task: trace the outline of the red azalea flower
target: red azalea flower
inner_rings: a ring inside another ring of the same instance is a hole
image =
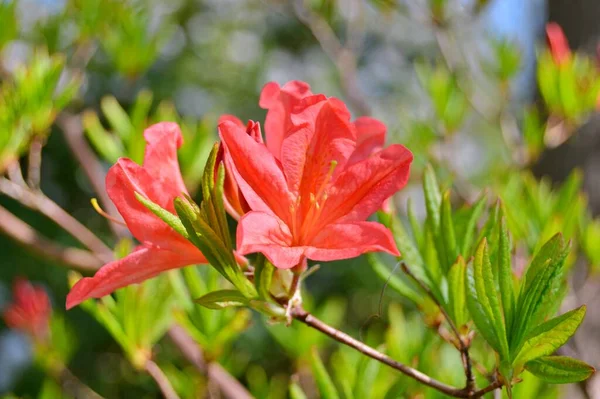
[[[131,254],[122,259],[105,264],[92,278],[84,278],[77,282],[67,297],[66,307],[69,309],[90,298],[97,298],[107,295],[120,288],[149,279],[165,271],[207,261],[199,250],[151,212],[135,198],[135,192],[141,194],[170,212],[175,213],[173,200],[187,191],[184,185],[177,158],[177,149],[182,145],[182,134],[176,123],[164,122],[149,127],[144,133],[147,144],[143,166],[140,166],[129,159],[121,158],[109,171],[106,178],[107,191],[134,237],[141,243]]]
[[[271,83],[263,91],[260,104],[270,106],[265,127],[283,125],[287,130],[267,130],[267,143],[263,144],[249,136],[239,123],[224,120],[219,126],[220,135],[232,167],[230,170],[252,211],[245,214],[240,220],[237,230],[238,252],[243,255],[260,251],[278,268],[290,268],[300,264],[305,258],[323,261],[352,258],[369,251],[383,251],[396,255],[400,255],[390,231],[381,224],[365,220],[381,207],[383,202],[407,183],[412,155],[404,146],[394,145],[372,154],[385,130],[382,124],[371,119],[364,119],[364,125],[350,122],[350,115],[342,101],[318,95],[305,97],[292,106],[290,97],[277,103],[266,101],[274,91]],[[373,133],[362,138],[359,132],[363,126],[378,126]],[[277,147],[269,142],[273,136],[279,141]],[[269,123],[272,112],[277,125]]]
[[[276,82],[271,82],[265,85],[260,96],[259,105],[264,109],[268,110],[265,121],[266,146],[276,159],[280,159],[282,144],[286,135],[295,125],[291,115],[299,109],[305,109],[307,101],[316,104],[327,101],[327,97],[321,94],[315,95],[311,92],[310,87],[307,83],[299,81],[290,81],[281,88]],[[353,124],[356,130],[357,144],[349,163],[354,163],[364,159],[376,151],[380,150],[385,143],[386,127],[382,122],[370,117],[359,117]],[[231,173],[227,173],[224,188],[226,209],[237,220],[250,210],[249,206]],[[246,128],[247,133],[259,142],[263,142],[259,124],[251,121],[245,126],[237,117],[230,115],[223,115],[219,120],[219,124],[228,121],[237,125],[241,128]],[[226,169],[230,170],[229,160],[225,159]]]
[[[52,310],[49,298],[43,288],[39,287],[35,287],[28,281],[19,277],[14,283],[13,288],[14,302],[4,310],[3,315],[5,322],[8,327],[24,331],[36,339],[42,339],[47,336],[49,329],[49,323]]]
[[[558,65],[564,64],[571,56],[571,51],[566,37],[561,27],[557,23],[551,22],[546,25],[546,35],[547,41],[550,51],[555,63]]]

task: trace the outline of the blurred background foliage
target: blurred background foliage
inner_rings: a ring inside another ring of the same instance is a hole
[[[196,193],[208,155],[217,136],[216,121],[223,112],[263,122],[265,113],[258,108],[258,92],[267,81],[306,80],[316,92],[343,98],[356,116],[370,114],[388,125],[388,142],[401,142],[416,154],[411,183],[394,201],[405,228],[394,230],[401,244],[414,239],[422,265],[437,262],[426,253],[427,237],[416,228],[428,215],[421,182],[427,163],[433,164],[446,202],[456,204],[450,216],[457,226],[499,199],[515,244],[514,273],[520,276],[533,253],[557,232],[573,240],[564,310],[587,303],[590,310],[579,334],[566,348],[567,353],[597,365],[600,343],[595,329],[600,323],[597,304],[600,227],[591,210],[600,210],[595,157],[577,156],[582,147],[593,147],[597,133],[593,123],[599,90],[596,54],[576,53],[566,67],[557,64],[542,42],[547,5],[543,0],[518,3],[500,0],[179,0],[167,2],[148,0],[0,0],[0,171],[4,176],[0,205],[54,242],[77,247],[82,238],[61,227],[60,219],[41,217],[35,200],[23,205],[40,191],[103,239],[118,254],[126,254],[131,245],[112,237],[124,233],[93,210],[89,199],[96,196],[110,213],[94,183],[94,173],[103,172],[122,155],[141,162],[144,151],[143,128],[154,122],[166,120],[180,122],[185,142],[179,153],[183,176],[190,193]],[[189,367],[164,335],[173,319],[202,346],[207,360],[220,362],[258,398],[310,397],[339,398],[443,397],[301,325],[273,325],[247,310],[208,310],[189,301],[223,285],[215,271],[189,268],[120,292],[115,296],[65,312],[63,305],[68,288],[67,268],[12,241],[7,234],[0,236],[0,306],[10,301],[10,282],[19,274],[44,283],[54,302],[55,315],[72,338],[61,351],[78,378],[105,397],[158,397],[160,393],[137,360],[140,352],[153,352],[181,397],[195,397],[206,390],[206,379]],[[397,276],[403,274],[388,259],[362,258],[326,265],[308,279],[305,300],[315,315],[435,377],[460,386],[464,379],[457,352],[435,332],[435,308]],[[20,334],[0,329],[0,393],[13,392],[21,397],[61,398],[60,388],[38,367],[31,367],[31,346]],[[586,384],[556,388],[530,375],[514,388],[514,397],[595,397],[600,391],[595,378]],[[26,193],[18,192],[8,183],[20,179],[15,160],[25,169]],[[129,312],[149,315],[142,325],[131,325]],[[584,39],[571,28],[579,46],[596,40],[589,31]],[[550,15],[564,5],[550,1]],[[477,359],[488,369],[494,358]],[[147,298],[147,290],[162,293]],[[462,246],[473,254],[470,242]]]

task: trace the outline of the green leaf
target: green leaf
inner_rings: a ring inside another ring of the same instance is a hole
[[[260,255],[260,259],[256,262],[255,269],[255,285],[258,293],[260,297],[267,300],[271,300],[270,290],[273,274],[275,269],[273,265],[262,255]]]
[[[500,352],[500,344],[495,332],[494,326],[489,313],[479,299],[477,292],[475,279],[472,262],[471,261],[467,270],[467,307],[476,327],[482,336],[492,348],[498,352]]]
[[[473,205],[470,209],[469,217],[466,223],[462,237],[462,244],[460,253],[463,257],[468,259],[471,255],[473,244],[474,235],[476,230],[479,219],[484,211],[487,200],[487,197],[484,193]],[[458,235],[458,229],[457,232]]]
[[[184,237],[184,238],[188,239],[188,233],[182,222],[179,217],[166,210],[147,198],[137,192],[135,192],[136,199],[141,203],[154,214],[166,223],[178,233]]]
[[[427,216],[434,230],[435,231],[439,230],[441,216],[440,218],[441,195],[435,173],[431,165],[427,165],[424,172],[423,179],[423,189],[424,191]]]
[[[248,300],[239,291],[235,290],[219,290],[217,291],[211,292],[195,300],[195,302],[207,308],[212,309],[223,309],[228,307],[237,306],[248,306]]]
[[[508,342],[500,303],[488,251],[487,240],[483,239],[477,250],[470,270],[468,274],[468,283],[467,287],[468,297],[467,305],[476,325],[486,340],[500,355],[502,359],[507,359],[509,354],[508,347]]]
[[[515,311],[515,298],[511,260],[511,244],[506,222],[506,220],[503,216],[500,223],[499,239],[498,270],[498,278],[504,316],[506,324],[506,330],[510,332]]]
[[[372,397],[373,388],[376,383],[376,378],[379,371],[381,363],[367,356],[361,356],[357,366],[357,373],[355,379],[355,384],[353,392],[355,398],[368,398]]]
[[[107,132],[102,126],[95,112],[87,111],[83,113],[82,121],[86,135],[98,153],[106,160],[111,163],[115,163],[124,153],[121,143],[112,135]]]
[[[558,233],[552,237],[549,241],[545,243],[535,256],[526,273],[523,289],[526,292],[531,289],[532,283],[541,271],[545,269],[548,262],[560,257],[565,250],[564,240],[562,234]]]
[[[582,361],[568,357],[562,356],[546,356],[527,363],[524,367],[535,376],[549,383],[558,384],[573,383],[582,381],[590,377],[596,371],[593,367]]]
[[[487,309],[493,325],[500,347],[499,353],[503,359],[507,359],[509,354],[506,332],[500,300],[494,277],[491,263],[489,257],[489,253],[486,239],[484,239],[476,251],[473,264],[474,270],[475,282],[479,300],[483,302],[484,309]]]
[[[560,287],[560,283],[564,261],[569,251],[569,245],[565,246],[561,235],[557,235],[544,245],[534,259],[527,273],[525,282],[522,287],[518,305],[518,315],[511,332],[511,341],[513,345],[513,350],[518,350],[525,336],[551,309],[548,305],[549,299],[553,299]]]
[[[447,272],[451,265],[453,265],[457,258],[458,254],[458,250],[454,228],[454,223],[452,219],[452,213],[450,201],[450,192],[446,191],[443,196],[440,212],[441,216],[441,229],[442,241],[445,257],[445,262],[442,262],[445,271]]]
[[[322,399],[339,399],[339,395],[335,386],[331,378],[319,356],[317,349],[314,346],[311,351],[311,366],[314,377],[319,391]]]
[[[575,333],[577,329],[583,320],[586,312],[585,305],[548,321],[542,324],[533,330],[523,345],[512,364],[521,365],[540,357],[550,355],[568,341]]]
[[[450,314],[455,323],[459,327],[465,325],[468,320],[466,302],[466,265],[462,256],[459,256],[455,264],[450,269],[448,275],[449,303]]]
[[[289,391],[290,399],[307,399],[307,397],[303,391],[298,384],[294,383],[291,383],[289,387]]]

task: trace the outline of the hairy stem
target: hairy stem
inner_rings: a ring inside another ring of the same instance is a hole
[[[148,359],[145,364],[145,369],[148,374],[153,378],[160,389],[165,399],[180,399],[171,384],[167,377],[157,364],[153,360]]]
[[[386,355],[325,323],[312,315],[301,307],[297,307],[292,310],[292,317],[297,320],[327,335],[335,340],[356,350],[388,366],[397,370],[421,383],[447,395],[458,398],[478,398],[502,386],[497,382],[481,390],[473,392],[465,388],[461,389],[446,384],[434,379],[427,375],[413,368],[392,359]]]

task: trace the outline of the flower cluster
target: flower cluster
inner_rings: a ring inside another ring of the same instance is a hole
[[[48,334],[50,318],[52,311],[51,303],[47,294],[43,288],[34,286],[28,281],[20,278],[14,282],[13,289],[14,302],[5,309],[2,314],[4,321],[8,327],[23,331],[35,339],[44,340]]]
[[[261,253],[277,268],[301,270],[306,264],[306,260],[328,261],[351,258],[367,252],[382,251],[398,256],[399,252],[390,231],[381,224],[366,220],[388,199],[405,185],[408,179],[412,155],[406,148],[398,144],[383,148],[386,131],[385,124],[372,118],[362,117],[352,121],[349,111],[340,100],[313,93],[305,82],[293,81],[281,87],[275,83],[266,84],[261,94],[260,106],[267,110],[264,141],[259,123],[251,121],[245,124],[231,114],[221,117],[218,128],[221,141],[219,164],[225,165],[224,196],[225,208],[238,222],[236,237],[237,255]],[[121,159],[110,170],[107,177],[107,190],[130,230],[142,244],[129,256],[105,265],[94,277],[82,279],[74,286],[67,299],[67,309],[89,298],[102,297],[119,288],[151,278],[166,270],[207,262],[199,250],[151,212],[136,199],[136,192],[174,214],[173,200],[187,193],[182,180],[177,159],[177,149],[181,144],[181,134],[177,125],[170,123],[160,123],[145,130],[147,145],[143,167],[127,159]]]

